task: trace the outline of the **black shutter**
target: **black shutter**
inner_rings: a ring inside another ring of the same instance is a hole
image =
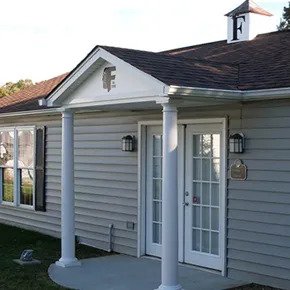
[[[35,210],[38,211],[46,211],[45,185],[45,151],[46,137],[45,139],[46,133],[46,129],[47,128],[43,127],[41,128],[37,128],[36,131],[36,136],[35,141],[36,139],[35,154]]]

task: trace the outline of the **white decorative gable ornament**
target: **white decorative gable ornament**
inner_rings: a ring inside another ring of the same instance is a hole
[[[103,71],[103,75],[102,79],[103,83],[103,88],[107,90],[109,92],[111,89],[116,87],[116,81],[115,83],[116,75],[116,67],[114,66],[110,66],[112,67],[106,67]]]
[[[257,5],[257,4],[250,0],[247,0],[238,7],[225,15],[228,17],[228,30],[227,43],[232,43],[242,41],[247,41],[255,38],[257,34],[265,32],[265,21],[268,19],[264,16],[271,16],[273,15]]]

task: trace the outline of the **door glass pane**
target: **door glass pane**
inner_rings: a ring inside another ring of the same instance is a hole
[[[219,204],[219,184],[216,184],[212,183],[211,186],[211,205],[216,206],[220,205]]]
[[[202,252],[204,252],[209,253],[210,251],[210,232],[208,231],[202,231]]]
[[[202,155],[206,157],[210,157],[211,155],[211,135],[209,134],[205,134],[207,135],[202,135]]]
[[[211,174],[212,175],[211,180],[214,181],[218,181],[220,178],[220,160],[215,158],[216,159],[212,159],[212,163]]]
[[[161,178],[162,176],[162,158],[160,157],[154,157],[153,160],[153,177],[156,178]]]
[[[200,230],[196,229],[193,229],[192,232],[192,250],[195,251],[200,251]]]
[[[214,230],[218,231],[219,229],[219,209],[217,208],[211,208],[211,229]]]
[[[160,222],[162,221],[162,207],[161,202],[155,201],[153,201],[153,221]]]
[[[14,200],[13,196],[14,186],[14,172],[13,168],[2,168],[2,181],[3,179],[2,185],[2,189],[3,195],[2,197],[3,201],[9,202],[13,202]]]
[[[195,159],[194,157],[193,162],[193,180],[200,180],[202,179],[201,172],[201,159]]]
[[[162,238],[161,232],[162,230],[162,225],[158,223],[153,223],[153,234],[152,232],[153,243],[161,244]]]
[[[161,200],[162,198],[162,179],[153,179],[153,199]]]
[[[198,157],[201,156],[202,152],[201,154],[201,135],[193,135],[193,155],[194,157]]]
[[[200,228],[200,206],[193,206],[192,209],[193,213],[192,214],[193,221],[192,222],[193,227],[198,228]]]
[[[216,232],[211,232],[211,253],[215,255],[218,255],[219,253],[219,234]]]
[[[195,204],[200,204],[201,202],[201,183],[195,183],[194,181],[193,186],[193,201],[191,201]]]
[[[202,159],[202,180],[205,181],[209,181],[210,179],[210,168],[211,160],[206,158],[207,159]]]
[[[209,205],[210,203],[210,184],[208,183],[202,183],[202,204],[205,205]]]
[[[153,135],[153,156],[162,156],[162,136],[160,135]]]
[[[212,137],[212,156],[215,157],[219,158],[220,156],[220,134],[213,134]]]
[[[205,229],[210,229],[210,208],[208,207],[202,207],[202,228]]]

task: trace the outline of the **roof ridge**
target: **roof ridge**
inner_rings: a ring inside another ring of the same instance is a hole
[[[210,60],[199,58],[190,58],[178,55],[173,55],[160,52],[155,52],[138,50],[126,48],[116,47],[105,46],[101,46],[105,49],[107,47],[108,49],[112,48],[115,49],[119,49],[129,51],[139,52],[144,53],[148,53],[160,56],[164,56],[169,59],[179,60],[179,61],[183,62],[187,62],[187,64],[191,65],[194,61],[196,62],[209,64],[222,65],[227,65],[233,67],[234,67],[237,65],[229,62],[222,62]]]
[[[142,52],[149,53],[159,53],[157,52],[147,50],[143,50],[130,48],[122,47],[112,46],[102,45],[98,45],[96,46],[95,47],[95,48],[99,47],[104,49],[109,48],[115,49],[130,50]]]
[[[221,42],[226,42],[226,40],[217,40],[219,41],[215,41],[206,43],[202,43],[189,46],[182,47],[173,49],[165,50],[166,51],[161,51],[158,53],[165,53],[176,52],[184,50],[191,49],[197,47],[213,44]]]
[[[164,54],[168,53],[181,52],[195,48],[201,47],[209,45],[213,45],[219,43],[225,42],[226,45],[226,40],[219,40],[217,41],[210,42],[204,43],[196,44],[189,46],[182,47],[178,48],[161,51],[158,53],[164,53]],[[253,40],[250,40],[250,42],[253,41],[259,37],[264,36],[278,34],[286,33],[290,33],[290,30],[280,30],[282,31],[276,30],[278,31],[274,31],[263,33],[258,34]]]

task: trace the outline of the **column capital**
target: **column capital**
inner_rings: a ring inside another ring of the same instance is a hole
[[[177,108],[176,104],[172,103],[164,103],[162,104],[163,110],[161,111],[166,112],[177,112]]]
[[[73,118],[73,116],[74,112],[70,110],[63,110],[62,112],[61,110],[62,118]]]

